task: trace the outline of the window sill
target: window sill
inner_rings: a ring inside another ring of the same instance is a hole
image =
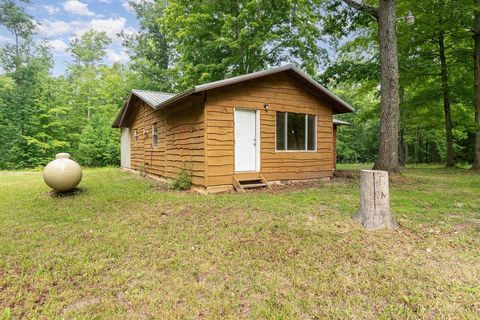
[[[316,150],[275,150],[276,153],[315,153],[318,151]]]

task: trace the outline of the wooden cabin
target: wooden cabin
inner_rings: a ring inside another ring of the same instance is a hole
[[[331,178],[335,165],[335,135],[334,114],[351,112],[355,110],[292,64],[197,86],[187,91],[177,94],[139,90],[133,90],[113,123],[113,127],[121,128],[121,166],[127,168],[166,178],[173,178],[184,168],[191,173],[192,183],[197,189],[209,192],[221,191],[234,188],[242,192],[245,188],[268,186],[269,183],[296,180]]]

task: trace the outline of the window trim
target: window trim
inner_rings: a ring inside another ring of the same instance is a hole
[[[158,128],[157,123],[153,123],[155,124],[152,124],[152,147],[158,147],[159,143],[158,145]],[[154,140],[156,135],[156,139],[157,141],[155,144]],[[157,129],[155,134],[155,128]]]
[[[286,112],[280,111],[276,111],[275,116],[275,152],[283,153],[284,152],[289,153],[293,152],[310,153],[314,153],[318,151],[318,144],[317,133],[318,125],[317,120],[318,118],[316,114],[301,113],[291,112],[290,113],[296,114],[300,114],[305,116],[305,150],[288,150],[288,131],[287,133],[288,125],[288,114],[290,112],[284,111]],[[283,112],[285,116],[284,127],[285,125],[284,132],[285,146],[285,150],[277,150],[277,117],[279,112]],[[308,150],[308,116],[315,116],[315,128],[314,132],[315,148],[312,150]]]

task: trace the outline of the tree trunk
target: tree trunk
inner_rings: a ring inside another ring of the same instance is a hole
[[[368,170],[361,170],[360,174],[361,184],[361,192],[360,207],[357,213],[353,218],[364,226],[367,230],[376,230],[386,228],[395,228],[399,226],[392,216],[390,209],[388,172],[384,171]]]
[[[398,83],[398,67],[396,29],[396,11],[395,0],[380,0],[380,4],[378,12],[380,56],[381,82],[381,113],[378,157],[373,169],[396,173],[400,172],[398,158],[398,132],[399,110]]]
[[[399,154],[399,164],[401,167],[405,167],[406,160],[405,159],[405,153],[404,144],[405,146],[404,137],[404,129],[402,128],[400,129]]]
[[[419,138],[418,127],[416,127],[415,144],[414,156],[415,158],[415,163],[416,165],[419,161]]]
[[[475,123],[477,127],[477,131],[475,135],[474,157],[474,161],[472,169],[480,170],[480,14],[477,10],[475,16],[474,37],[474,73],[475,101]],[[480,0],[474,0],[478,10],[480,8]]]
[[[447,66],[445,53],[444,32],[440,32],[438,37],[439,53],[441,72],[442,85],[443,99],[444,110],[445,124],[445,128],[447,148],[447,167],[453,167],[455,164],[453,146],[452,122],[451,117],[451,106],[449,94],[449,82]]]
[[[18,72],[20,66],[20,62],[19,37],[16,29],[14,29],[15,45],[15,73]]]
[[[405,132],[404,125],[404,87],[400,86],[399,92],[400,104],[400,121],[399,125],[400,129],[399,136],[400,134],[399,141],[399,163],[400,167],[405,167],[406,160],[405,157],[405,151],[404,146],[405,142],[404,137]]]
[[[407,143],[405,141],[404,143],[404,149],[405,163],[407,163],[409,158],[409,147]]]

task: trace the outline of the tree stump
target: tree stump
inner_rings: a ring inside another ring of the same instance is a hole
[[[360,174],[361,190],[360,208],[357,213],[353,218],[364,226],[367,230],[376,230],[386,228],[395,228],[399,226],[392,216],[390,209],[388,171],[368,170],[361,170]]]

